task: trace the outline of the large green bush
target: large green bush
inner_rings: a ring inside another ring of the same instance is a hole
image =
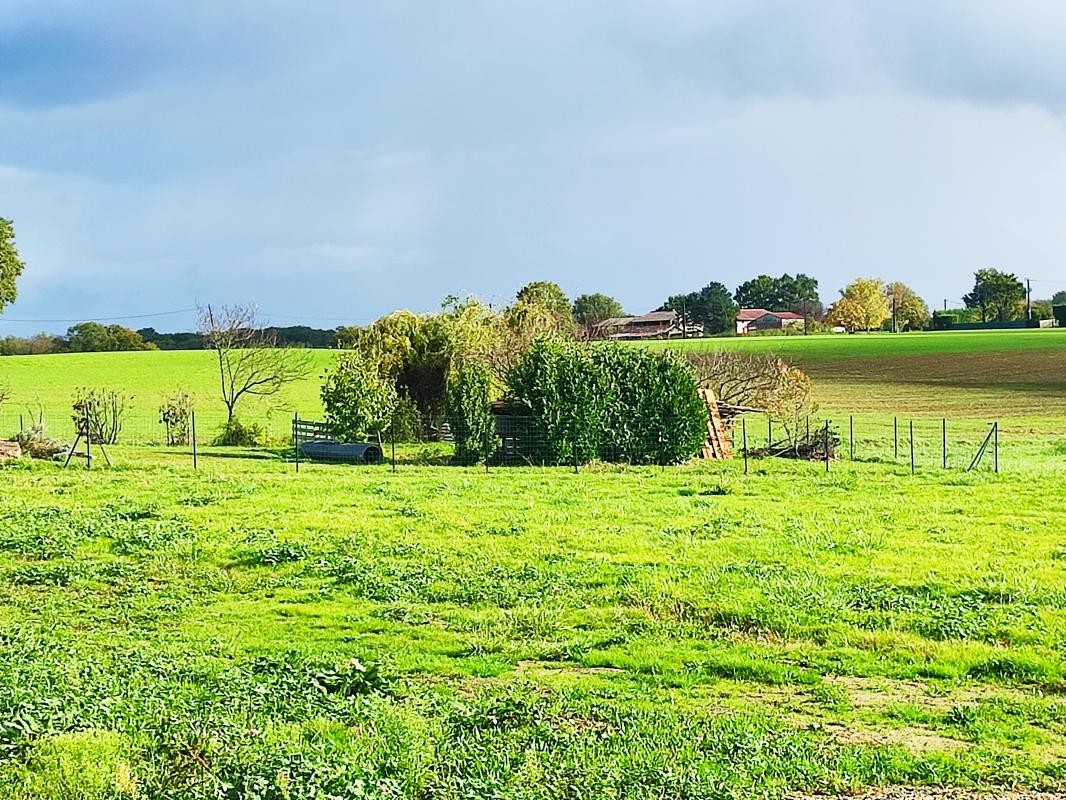
[[[586,462],[598,456],[606,398],[599,368],[590,347],[571,340],[541,339],[534,342],[528,351],[510,370],[507,383],[511,395],[527,407],[530,419],[522,445],[525,453],[535,461],[543,463],[559,463]]]
[[[527,408],[529,417],[521,446],[529,460],[547,463],[586,462],[594,458],[635,463],[675,463],[695,456],[706,437],[707,413],[692,368],[671,353],[658,353],[616,344],[590,345],[569,341],[539,340],[513,368],[508,377],[509,393]]]
[[[493,379],[491,371],[483,365],[471,363],[463,365],[449,378],[446,399],[447,414],[455,444],[455,461],[461,464],[473,464],[490,458],[496,449],[495,418],[491,410]]]
[[[358,441],[371,437],[379,437],[390,425],[398,400],[394,385],[380,376],[376,365],[360,350],[344,352],[338,359],[333,369],[326,374],[321,389],[321,397],[325,413],[325,419],[335,436],[344,441]]]
[[[607,387],[599,457],[604,460],[648,464],[676,463],[692,457],[698,452],[707,435],[707,410],[705,402],[700,398],[695,373],[689,365],[671,352],[652,352],[645,349],[620,345],[605,345],[594,348],[593,356],[600,373],[601,385]]]

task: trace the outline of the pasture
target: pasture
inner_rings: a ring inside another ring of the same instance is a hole
[[[794,791],[848,796],[866,787],[892,785],[1066,788],[1066,425],[1058,390],[1066,338],[1059,331],[978,335],[721,340],[721,346],[794,348],[795,361],[811,373],[827,414],[859,414],[860,459],[831,466],[773,460],[692,464],[661,469],[593,465],[577,474],[562,468],[352,467],[311,464],[296,475],[279,451],[211,448],[195,473],[184,450],[118,445],[113,469],[68,469],[24,461],[0,466],[0,796],[15,798],[586,798],[781,798]],[[131,408],[153,425],[158,396],[179,386],[207,403],[213,390],[210,353],[138,353],[0,359],[0,380],[14,389],[16,407],[34,394],[63,421],[73,386],[106,384],[132,392]],[[1004,472],[959,469],[994,416],[1004,420]],[[948,471],[938,468],[936,419],[949,403],[973,422]],[[923,440],[918,473],[891,459],[891,415],[916,415]],[[292,388],[275,420],[317,408],[317,379]],[[1005,355],[1031,360],[1026,384],[995,371]],[[897,358],[915,359],[912,369],[890,365]]]
[[[881,423],[893,415],[978,421],[997,419],[1012,420],[1046,434],[1066,430],[1066,330],[1039,330],[889,335],[753,337],[642,343],[633,346],[685,348],[724,348],[777,352],[813,376],[816,397],[825,415],[838,419],[853,414]],[[217,370],[211,353],[202,351],[168,351],[0,357],[0,385],[11,389],[11,398],[0,410],[0,428],[9,429],[41,410],[57,430],[69,428],[70,401],[75,389],[84,385],[117,389],[127,395],[127,442],[136,443],[158,442],[162,433],[157,410],[163,396],[182,389],[190,395],[206,438],[225,421],[224,409],[218,395]],[[319,378],[336,356],[335,351],[312,351],[313,368],[307,379],[289,386],[277,397],[264,400],[249,398],[240,416],[263,426],[279,439],[287,435],[293,411],[311,419],[320,416]]]

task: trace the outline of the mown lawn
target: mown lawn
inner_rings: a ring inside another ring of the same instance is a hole
[[[19,464],[0,469],[6,490],[0,499],[0,795],[15,798],[211,798],[410,797],[414,798],[779,797],[793,789],[842,793],[870,784],[1066,786],[1066,449],[1052,438],[1023,446],[1001,476],[879,463],[803,464],[757,461],[745,477],[740,463],[662,469],[472,469],[404,465],[399,469],[306,465],[298,477],[284,461],[208,452],[194,474],[184,453],[116,448],[111,471]]]

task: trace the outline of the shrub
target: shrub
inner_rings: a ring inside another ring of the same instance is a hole
[[[380,376],[376,367],[364,353],[357,350],[344,353],[339,357],[333,370],[327,373],[321,389],[321,397],[325,412],[326,421],[336,436],[345,441],[357,441],[372,435],[380,437],[381,433],[389,427],[398,403],[398,397],[394,385]]]
[[[246,424],[241,421],[235,417],[225,423],[219,434],[212,444],[219,446],[248,447],[255,447],[263,444],[264,434],[262,427],[254,423]]]
[[[596,348],[594,358],[601,372],[601,379],[608,387],[599,457],[606,461],[664,464],[684,461],[697,453],[707,437],[707,407],[699,395],[695,372],[679,357],[667,352],[657,353],[642,349],[614,345]]]
[[[525,452],[532,460],[544,463],[587,462],[598,455],[601,430],[604,416],[604,388],[600,384],[600,373],[589,346],[566,340],[541,339],[534,342],[527,353],[510,369],[507,382],[511,394],[529,409],[529,424],[525,432]]]
[[[455,462],[462,464],[471,464],[488,459],[496,449],[495,418],[491,411],[493,377],[491,371],[483,365],[471,363],[462,366],[449,378],[446,395],[446,408],[455,444]]]
[[[179,391],[164,399],[159,409],[160,421],[165,427],[167,445],[171,446],[188,444],[190,440],[191,400],[186,392]]]
[[[405,394],[398,394],[396,404],[387,428],[390,436],[394,441],[422,441],[426,439],[428,434],[424,420],[413,400]]]
[[[117,444],[125,409],[125,397],[110,389],[82,388],[76,391],[72,406],[72,419],[77,430],[88,437],[92,444]]]
[[[529,410],[528,423],[522,433],[525,439],[523,449],[532,460],[559,463],[584,462],[594,458],[635,463],[675,463],[694,456],[706,438],[707,408],[699,396],[695,372],[678,357],[614,344],[592,346],[566,341],[538,341],[511,372],[508,379],[510,393]]]

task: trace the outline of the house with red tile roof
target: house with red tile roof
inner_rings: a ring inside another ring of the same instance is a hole
[[[736,332],[739,336],[761,331],[778,330],[792,330],[801,331],[805,330],[806,321],[803,315],[792,312],[776,312],[763,309],[742,309],[738,312],[736,324]]]

